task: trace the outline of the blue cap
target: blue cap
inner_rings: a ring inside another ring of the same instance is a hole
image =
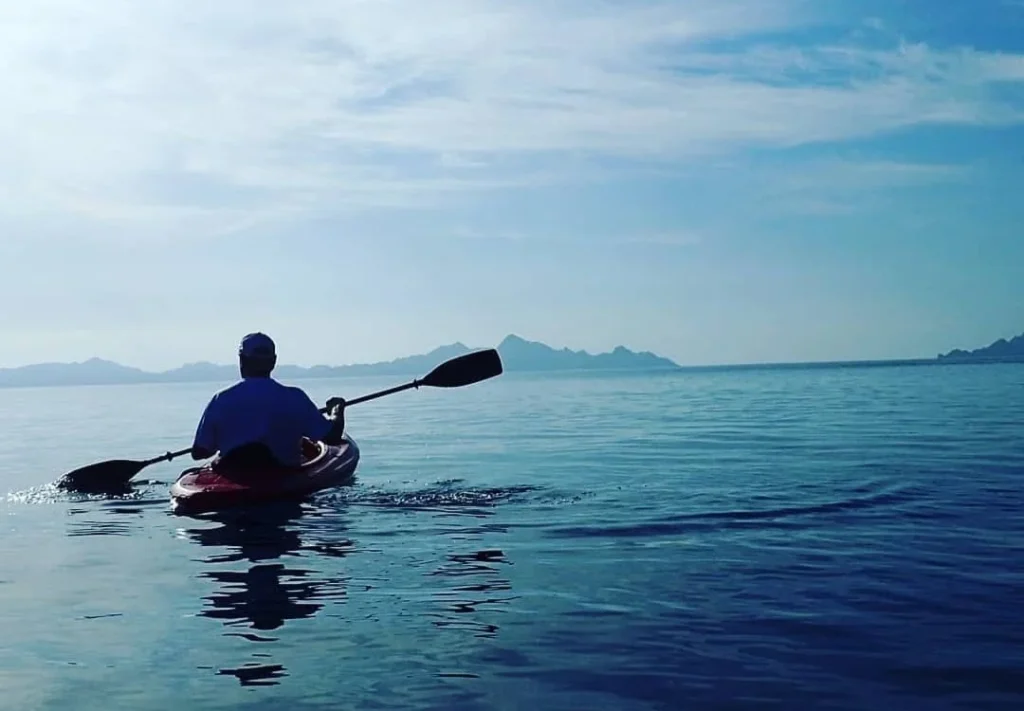
[[[249,358],[272,358],[276,356],[275,344],[271,338],[265,334],[258,332],[246,335],[241,341],[238,352],[239,356]]]

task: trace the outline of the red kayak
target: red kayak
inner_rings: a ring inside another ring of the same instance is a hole
[[[210,464],[185,470],[171,487],[170,492],[173,509],[177,513],[203,513],[236,506],[299,499],[326,488],[349,483],[353,480],[360,454],[357,443],[346,435],[343,443],[336,446],[307,440],[303,441],[304,463],[297,467],[237,471],[213,469]]]

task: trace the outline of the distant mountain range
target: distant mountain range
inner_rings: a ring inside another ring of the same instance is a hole
[[[951,362],[1003,362],[1024,361],[1024,333],[1008,340],[1004,338],[1000,339],[985,347],[969,351],[955,349],[945,354],[940,354],[937,360]]]
[[[190,363],[168,371],[151,372],[93,357],[83,362],[69,363],[42,363],[0,370],[0,387],[12,387],[171,382],[230,381],[238,377],[237,364],[224,365],[207,362]],[[592,370],[660,370],[681,368],[672,361],[649,352],[634,352],[620,345],[611,352],[595,354],[567,349],[557,350],[543,343],[527,341],[515,335],[508,335],[498,347],[506,372]],[[284,380],[349,376],[411,376],[424,375],[444,360],[475,350],[461,343],[440,347],[426,354],[409,356],[385,362],[336,366],[318,365],[307,368],[295,365],[281,364],[274,371],[276,377]]]

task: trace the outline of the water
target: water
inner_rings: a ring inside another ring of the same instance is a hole
[[[766,370],[618,376],[507,376],[462,390],[408,392],[351,409],[347,420],[364,453],[356,484],[309,502],[205,520],[170,515],[166,488],[186,461],[152,466],[132,496],[117,500],[62,496],[46,486],[65,470],[110,457],[146,458],[187,445],[212,384],[0,390],[0,472],[8,495],[0,504],[0,709],[163,709],[183,703],[194,709],[430,708],[435,709],[1024,709],[1024,425],[1024,366],[1007,365]],[[316,400],[369,393],[394,381],[338,380],[303,383]]]

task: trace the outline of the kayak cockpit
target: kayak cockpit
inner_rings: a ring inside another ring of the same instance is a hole
[[[327,445],[322,442],[303,437],[300,443],[300,447],[302,459],[300,467],[305,468],[317,464],[327,455],[328,449]]]

